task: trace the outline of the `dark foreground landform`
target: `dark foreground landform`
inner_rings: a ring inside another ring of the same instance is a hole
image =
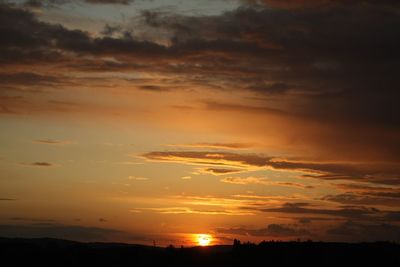
[[[175,248],[171,247],[165,248],[125,244],[103,243],[85,243],[56,239],[20,239],[0,238],[0,267],[14,266],[95,266],[199,266],[205,267],[212,266],[295,266],[383,266],[400,266],[400,245],[388,242],[366,243],[356,243],[292,242],[263,242],[257,245],[253,244],[236,244],[232,246],[215,246],[207,247]]]

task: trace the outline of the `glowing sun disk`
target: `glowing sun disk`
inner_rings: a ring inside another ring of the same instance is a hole
[[[198,234],[196,238],[198,245],[202,246],[206,246],[210,245],[210,244],[212,240],[212,236],[208,234]]]

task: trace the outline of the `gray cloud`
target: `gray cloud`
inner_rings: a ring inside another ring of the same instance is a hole
[[[134,0],[26,0],[24,4],[25,6],[37,8],[42,7],[53,7],[69,3],[79,2],[83,2],[91,4],[116,4],[127,5],[134,2]]]
[[[300,228],[294,228],[293,226],[280,224],[270,224],[265,228],[256,229],[236,228],[217,228],[216,230],[218,233],[234,235],[242,235],[257,236],[280,237],[300,237],[309,236],[312,234],[308,230]]]
[[[309,208],[310,204],[306,203],[286,203],[277,208],[273,208],[257,209],[264,212],[273,212],[293,214],[309,214],[326,215],[338,217],[351,218],[356,218],[360,219],[364,218],[372,218],[375,216],[383,214],[377,209],[360,206],[344,206],[338,209],[327,209]]]
[[[203,151],[157,151],[148,153],[141,155],[145,158],[150,160],[179,162],[183,163],[222,166],[233,166],[244,169],[249,168],[272,168],[278,170],[296,171],[307,172],[302,176],[305,178],[310,178],[330,180],[358,180],[368,182],[387,184],[397,184],[399,181],[399,173],[398,166],[382,166],[379,164],[360,164],[320,162],[315,162],[296,160],[288,160],[254,154],[241,154],[229,152]]]
[[[7,237],[41,238],[45,237],[66,239],[71,240],[90,242],[97,241],[106,241],[125,240],[132,236],[128,233],[112,229],[92,227],[74,226],[64,225],[53,223],[37,223],[35,224],[13,225],[8,225],[4,224],[0,225],[0,236]]]
[[[346,222],[328,230],[327,233],[330,235],[335,236],[343,240],[354,242],[367,241],[378,241],[376,240],[385,241],[400,241],[400,227],[395,225],[383,223],[379,224],[373,223],[359,223],[351,221]]]
[[[26,165],[36,167],[51,167],[55,166],[54,164],[46,162],[35,162],[28,164],[23,164]]]

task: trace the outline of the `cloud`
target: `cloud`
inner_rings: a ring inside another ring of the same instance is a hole
[[[219,168],[201,168],[203,169],[199,169],[199,171],[200,173],[216,175],[217,176],[221,175],[225,175],[234,173],[238,173],[246,170],[241,169],[237,169]]]
[[[176,162],[185,164],[240,168],[245,170],[268,169],[298,172],[303,172],[302,178],[311,178],[329,180],[361,180],[359,181],[387,184],[394,184],[398,183],[398,177],[399,173],[398,166],[394,165],[382,166],[378,164],[364,163],[328,162],[321,162],[301,160],[293,160],[277,158],[254,154],[241,154],[229,152],[203,151],[157,151],[143,154],[141,156],[149,160],[156,161]]]
[[[139,181],[146,181],[150,179],[146,177],[144,177],[132,176],[128,176],[129,181],[130,180]]]
[[[120,240],[127,240],[131,234],[121,231],[112,229],[104,228],[65,225],[54,223],[42,223],[38,224],[32,224],[14,225],[0,224],[0,236],[7,237],[41,238],[46,237],[53,238],[57,238],[88,242],[95,242],[101,241],[106,242]]]
[[[39,223],[53,223],[57,222],[53,219],[41,219],[25,217],[12,217],[10,218],[9,219],[9,220],[14,221],[23,221]]]
[[[121,4],[126,5],[134,2],[134,0],[86,0],[84,1],[88,3],[99,4]]]
[[[224,183],[235,184],[241,185],[254,184],[268,185],[268,183],[267,179],[263,178],[253,177],[248,177],[244,178],[238,177],[226,177],[220,180],[220,181]]]
[[[52,167],[57,166],[51,163],[45,162],[34,162],[32,163],[23,163],[21,164],[25,166],[38,167]]]
[[[337,203],[355,205],[371,205],[375,206],[377,205],[398,207],[399,200],[398,197],[393,198],[391,197],[387,197],[373,196],[373,194],[369,195],[370,194],[364,195],[357,194],[351,193],[346,193],[342,194],[332,195],[327,195],[320,199],[327,201],[335,202]]]
[[[256,155],[242,155],[233,153],[225,152],[214,152],[184,151],[173,151],[169,152],[152,152],[141,155],[146,159],[160,161],[168,161],[186,163],[190,164],[213,165],[227,166],[232,165],[236,167],[260,167],[265,166],[267,159]]]
[[[116,4],[127,5],[134,2],[134,0],[26,0],[24,4],[25,5],[29,7],[39,8],[40,7],[52,7],[65,4],[77,2],[83,2],[91,4]]]
[[[71,144],[72,142],[67,140],[63,140],[47,139],[36,139],[38,140],[34,140],[34,143],[44,144],[51,145],[64,145]]]
[[[379,185],[379,186],[369,184],[361,183],[349,183],[345,184],[334,184],[334,187],[344,192],[344,193],[333,195],[331,194],[324,197],[321,199],[324,200],[346,204],[352,204],[375,205],[394,206],[398,206],[398,201],[400,197],[400,190],[397,186],[393,187]]]
[[[300,237],[309,236],[312,234],[308,230],[300,228],[294,228],[290,225],[276,224],[270,224],[265,228],[256,229],[236,228],[218,228],[215,230],[219,233],[233,235],[261,236],[270,237]]]
[[[300,183],[288,182],[284,182],[272,181],[268,179],[264,178],[254,177],[248,177],[244,178],[238,177],[226,177],[220,180],[220,181],[224,183],[235,184],[241,185],[256,184],[264,185],[269,186],[279,186],[292,187],[306,189],[304,188],[310,189],[314,188],[313,186],[301,184]]]
[[[0,201],[15,201],[18,199],[10,198],[0,198]]]
[[[153,92],[152,96],[167,89],[171,92],[189,88],[203,97],[193,103],[168,103],[192,121],[197,121],[185,113],[199,113],[207,129],[239,136],[236,140],[255,139],[270,151],[278,151],[278,157],[255,154],[234,153],[228,151],[246,148],[243,144],[231,142],[207,142],[188,145],[210,151],[154,151],[143,155],[147,160],[206,166],[205,170],[214,174],[226,174],[235,169],[246,171],[263,170],[302,172],[301,178],[363,182],[393,186],[393,190],[368,188],[360,189],[348,188],[338,194],[329,193],[323,200],[350,205],[394,205],[398,198],[400,146],[399,93],[399,34],[400,24],[398,4],[394,1],[271,1],[258,1],[258,6],[247,5],[218,15],[182,15],[171,12],[145,11],[128,26],[120,25],[102,33],[89,32],[43,21],[33,12],[14,5],[0,4],[0,50],[1,80],[5,80],[0,98],[0,112],[5,116],[22,114],[31,115],[38,111],[47,112],[60,112],[104,110],[108,113],[119,113],[119,108],[109,108],[67,100],[53,92],[61,87],[51,88],[72,80],[64,73],[95,74],[101,78],[99,84],[111,83]],[[322,208],[283,205],[279,208],[265,209],[297,214],[313,214],[363,218],[377,215],[371,209],[343,207],[323,211]],[[148,80],[135,84],[132,78],[120,75],[111,79],[103,75],[109,72],[133,72],[161,78],[159,83]],[[50,89],[43,97],[31,93],[38,88]],[[40,167],[52,167],[51,163],[38,162],[26,165]],[[163,114],[166,123],[177,119],[169,114]],[[230,182],[245,183],[249,181],[231,179]],[[79,86],[84,86],[88,79],[83,79]],[[320,9],[321,2],[329,3]]]
[[[307,203],[284,203],[281,207],[275,208],[271,208],[259,209],[260,211],[267,212],[272,212],[294,214],[313,214],[334,216],[339,217],[352,218],[356,218],[360,219],[365,218],[376,216],[381,214],[379,210],[375,208],[371,208],[360,206],[344,206],[338,209],[307,208],[311,205]]]
[[[194,209],[186,207],[167,207],[163,208],[138,208],[132,209],[129,211],[134,213],[147,212],[154,212],[164,214],[190,214],[211,215],[217,215],[238,216],[243,216],[254,215],[254,213],[250,211],[236,210],[214,210]]]
[[[144,86],[140,86],[139,89],[146,91],[163,92],[169,91],[169,88],[165,87],[158,86],[154,85],[142,85]]]
[[[37,167],[44,168],[53,167],[58,166],[52,163],[39,161],[38,162],[26,163],[20,163],[25,166]]]
[[[289,9],[314,8],[333,8],[343,6],[363,6],[367,5],[384,6],[395,6],[399,4],[397,0],[385,0],[381,1],[367,0],[282,0],[243,0],[244,3],[251,4],[265,5],[271,7],[275,7]]]
[[[0,78],[2,81],[2,88],[6,89],[9,88],[14,88],[22,85],[31,87],[36,86],[46,85],[48,86],[57,85],[62,83],[62,77],[57,77],[50,75],[39,74],[30,72],[22,72],[10,73],[4,72],[0,74]]]
[[[181,147],[185,147],[202,148],[206,148],[225,149],[244,149],[253,147],[254,145],[246,143],[217,143],[201,142],[203,143],[183,144],[172,144],[167,146]]]
[[[367,242],[376,241],[394,241],[398,242],[400,239],[400,227],[395,225],[384,223],[379,224],[373,223],[361,223],[350,221],[346,222],[328,230],[327,233],[330,235],[339,237],[343,240],[354,242],[367,241]]]

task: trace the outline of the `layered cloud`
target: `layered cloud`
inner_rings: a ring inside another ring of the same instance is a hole
[[[44,223],[22,224],[0,224],[0,235],[4,237],[16,237],[41,238],[46,237],[89,242],[96,242],[103,241],[103,242],[119,240],[124,240],[135,239],[135,237],[125,232],[113,229],[93,227],[89,227],[74,225],[65,225],[49,222]]]
[[[248,177],[244,178],[238,177],[226,177],[222,179],[221,178],[221,182],[231,184],[243,185],[252,184],[256,184],[270,186],[277,186],[292,187],[306,189],[304,188],[310,189],[314,188],[314,186],[291,182],[284,182],[272,181],[265,178],[253,177]]]
[[[250,170],[267,168],[275,170],[281,170],[297,172],[304,172],[303,177],[330,180],[358,180],[386,184],[397,184],[399,180],[397,164],[381,164],[367,163],[325,162],[316,162],[303,160],[291,160],[279,158],[269,157],[263,155],[251,154],[240,154],[231,152],[201,151],[162,151],[146,153],[142,155],[145,159],[156,161],[176,162],[180,163],[197,165],[195,164],[214,166],[228,166]]]
[[[166,75],[169,90],[178,90],[196,85],[222,91],[252,93],[257,105],[249,105],[243,102],[227,103],[215,100],[207,101],[204,108],[208,111],[217,110],[236,111],[265,121],[271,119],[264,114],[279,116],[278,123],[274,121],[269,127],[261,127],[256,119],[248,130],[252,132],[274,128],[284,131],[285,149],[290,141],[309,148],[313,153],[330,159],[351,158],[357,157],[370,160],[399,161],[399,150],[398,107],[397,103],[399,79],[396,74],[399,19],[397,13],[397,5],[392,1],[377,2],[369,1],[346,3],[342,1],[337,5],[332,5],[328,8],[282,9],[246,6],[219,15],[207,16],[188,16],[167,12],[146,11],[134,21],[148,34],[137,35],[125,25],[116,28],[118,34],[105,31],[103,35],[44,22],[28,11],[2,4],[0,9],[1,15],[1,64],[20,67],[2,74],[11,83],[25,84],[54,83],[59,81],[61,73],[54,73],[52,66],[57,65],[60,70],[102,72],[121,72],[132,71]],[[166,91],[156,84],[135,84],[136,88],[157,92]],[[272,7],[279,2],[291,5],[306,5],[309,1],[265,1]],[[3,113],[9,113],[17,103],[8,99],[2,106]],[[277,127],[282,123],[292,126],[291,131]],[[37,73],[28,73],[32,64],[38,66]],[[237,131],[246,130],[238,124]],[[19,104],[27,110],[31,106]],[[260,143],[268,141],[268,135]],[[33,101],[30,97],[25,102]]]
[[[77,1],[25,1],[25,5],[10,4],[16,1],[2,1],[0,5],[0,116],[10,118],[28,118],[39,115],[70,114],[80,121],[86,114],[91,122],[93,115],[102,120],[109,116],[134,118],[134,126],[150,125],[149,132],[167,129],[183,139],[163,137],[170,144],[167,150],[157,147],[151,135],[147,144],[132,152],[148,162],[156,162],[158,169],[165,162],[196,166],[193,174],[218,175],[223,178],[214,179],[223,192],[232,192],[232,197],[214,197],[208,196],[182,197],[173,205],[131,209],[133,213],[225,215],[270,215],[301,220],[306,224],[317,220],[346,221],[329,231],[329,235],[340,237],[352,232],[355,240],[372,232],[374,238],[389,237],[389,232],[397,233],[400,172],[400,112],[398,102],[400,81],[399,70],[400,22],[398,1],[265,0],[241,1],[244,6],[217,14],[185,14],[173,9],[143,10],[140,15],[104,25],[104,29],[88,31],[83,22],[67,24],[68,18],[49,18],[49,7],[65,8],[67,3],[91,3],[90,8],[106,8],[97,4],[119,4],[112,7],[125,8],[134,1]],[[284,224],[269,223],[267,227],[244,227],[224,228],[226,232],[256,236],[296,236],[308,234],[308,230]],[[284,187],[281,191],[314,186],[313,190],[301,190],[303,195],[271,195],[242,191],[247,184]],[[281,178],[278,182],[264,179],[263,171],[277,175],[287,175],[305,180],[297,183]],[[34,143],[53,145],[67,144],[64,140],[40,139]],[[31,162],[22,165],[45,168],[57,165],[48,162]],[[329,188],[315,186],[314,181],[329,184]],[[153,179],[142,183],[146,185],[158,180]],[[130,177],[138,181],[147,179],[141,177]],[[188,178],[187,172],[176,177]]]
[[[292,237],[290,238],[297,237],[303,237],[312,235],[308,230],[301,228],[295,228],[289,225],[274,224],[270,224],[265,228],[256,229],[236,228],[219,228],[215,230],[219,233],[234,235],[258,236],[269,237],[274,237],[285,238]]]

